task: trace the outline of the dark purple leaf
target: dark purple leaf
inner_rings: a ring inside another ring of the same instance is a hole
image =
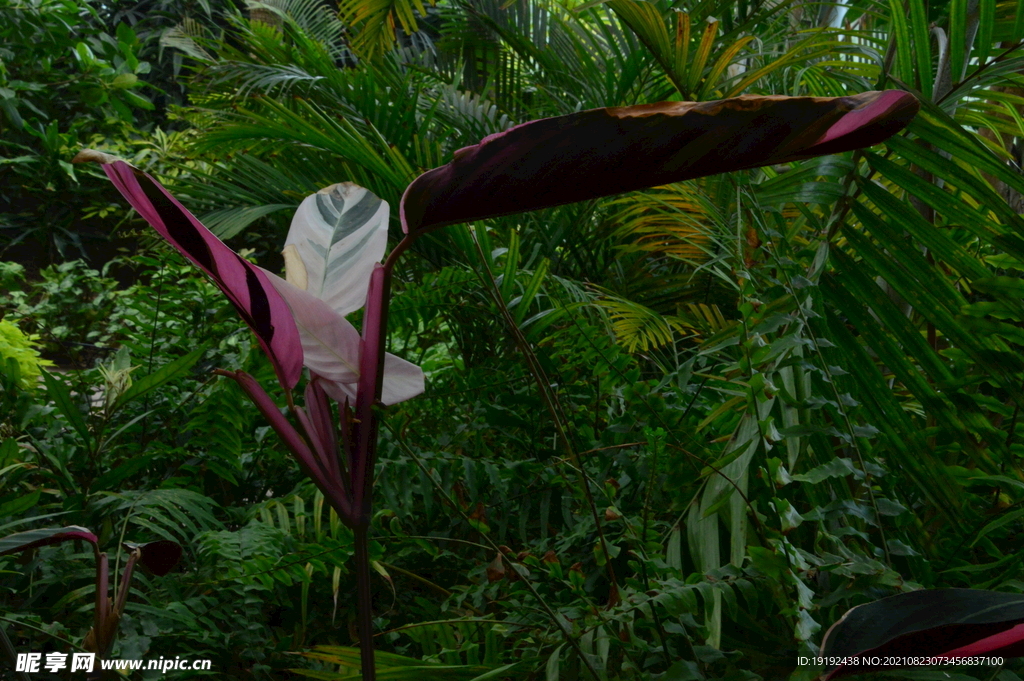
[[[1016,657],[1024,654],[1024,595],[971,589],[936,589],[904,593],[852,608],[827,631],[821,647],[820,656],[830,658],[861,658],[861,664],[833,665],[827,667],[823,678],[828,679],[880,670],[887,667],[862,664],[863,657],[889,657],[948,658],[982,656]]]
[[[87,541],[96,546],[98,541],[97,537],[85,528],[77,526],[70,526],[62,528],[51,528],[32,530],[14,534],[0,539],[0,556],[12,553],[21,552],[42,546],[60,543],[71,540],[80,539]]]
[[[154,575],[163,576],[167,574],[177,565],[182,555],[182,547],[175,542],[168,540],[159,540],[142,544],[135,544],[125,543],[129,548],[140,550],[141,556],[138,562]]]
[[[479,144],[455,151],[453,162],[420,175],[405,191],[400,209],[403,229],[414,233],[445,225],[561,205],[699,177],[842,152],[878,144],[905,127],[918,111],[919,103],[910,93],[886,90],[836,98],[749,96],[710,102],[666,102],[636,106],[599,109],[525,123],[485,138]]]

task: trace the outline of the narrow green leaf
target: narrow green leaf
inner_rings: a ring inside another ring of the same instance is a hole
[[[714,91],[720,77],[734,60],[741,50],[754,39],[754,36],[745,36],[723,51],[718,58],[705,80],[697,96],[698,100],[703,100],[710,96]]]
[[[527,285],[515,311],[515,321],[518,326],[522,326],[522,321],[541,287],[547,275],[550,263],[548,259],[544,258],[537,266],[530,280]]]
[[[966,0],[951,0],[949,12],[949,61],[951,69],[951,79],[953,83],[959,82],[963,77],[967,61],[966,48]]]
[[[1008,362],[1009,348],[994,342],[992,338],[980,337],[966,329],[958,312],[960,304],[955,311],[947,307],[945,300],[934,292],[923,290],[904,269],[889,266],[889,258],[872,244],[867,238],[852,229],[844,229],[843,233],[865,261],[871,263],[876,271],[885,274],[886,279],[901,296],[920,314],[938,329],[957,347],[963,350],[1001,382],[1011,394],[1020,394],[1020,387],[1012,375],[1016,368]]]
[[[692,92],[697,91],[697,86],[700,81],[706,63],[709,57],[718,33],[718,21],[707,21],[702,37],[689,68],[687,79],[687,91]]]
[[[1018,42],[1024,41],[1024,3],[1018,0],[1015,4],[1015,13],[1012,32],[1010,37],[1010,41],[1020,43]]]
[[[880,220],[861,204],[855,204],[854,212],[883,248],[888,252],[888,256],[898,258],[902,266],[899,274],[879,270],[886,279],[898,280],[906,284],[927,291],[928,295],[918,297],[946,308],[950,314],[958,314],[962,306],[967,303],[963,296],[941,272],[931,264],[916,246],[911,244],[903,237],[902,230],[889,221]],[[872,248],[870,242],[860,242],[861,248]],[[844,228],[843,233],[847,235],[855,230]]]
[[[676,25],[674,75],[674,82],[677,81],[677,87],[684,96],[689,94],[685,89],[685,80],[680,76],[685,73],[687,62],[688,64],[691,35],[691,19],[688,13],[679,11],[676,15],[677,23]]]
[[[831,311],[826,311],[830,338],[836,343],[836,349],[825,352],[842,353],[845,365],[858,367],[857,371],[850,373],[846,378],[859,387],[870,419],[880,428],[901,470],[907,474],[923,497],[955,524],[959,524],[960,492],[955,486],[945,466],[931,458],[930,451],[921,440],[920,429],[916,427],[895,397],[876,363],[846,327]],[[836,286],[831,276],[823,276],[821,289],[829,298],[843,292]],[[844,302],[835,306],[845,312],[862,308],[852,296]],[[939,422],[944,422],[943,413],[938,413]]]
[[[948,230],[938,229],[923,219],[919,213],[874,183],[867,181],[859,181],[859,186],[865,197],[878,207],[893,225],[899,225],[910,233],[914,238],[925,246],[935,257],[961,273],[974,279],[988,277],[991,273],[982,263],[965,249],[950,238]]]
[[[980,0],[980,17],[976,42],[973,56],[977,58],[979,65],[983,65],[987,60],[991,52],[993,44],[993,37],[995,29],[996,9],[996,0]]]
[[[654,4],[648,2],[628,0],[610,0],[607,4],[619,18],[637,37],[645,45],[680,93],[686,95],[688,91],[683,68],[688,48],[689,17],[682,18],[677,14],[677,21],[685,21],[687,41],[682,44],[682,56],[680,56],[680,45],[679,32],[681,25],[677,23],[677,33],[674,47],[671,41],[662,15]]]
[[[905,158],[933,175],[962,190],[967,190],[971,196],[994,212],[1007,224],[1017,223],[1020,228],[1024,229],[1024,222],[995,190],[980,178],[974,176],[970,169],[964,167],[904,138],[904,137],[889,139],[887,144]]]
[[[481,674],[468,681],[501,681],[509,676],[519,668],[528,666],[528,661],[524,661],[503,665]]]
[[[145,456],[137,456],[111,470],[94,480],[90,487],[91,492],[116,489],[122,481],[139,471],[152,461],[154,455],[147,455]]]
[[[984,526],[977,534],[968,546],[972,547],[985,536],[989,533],[1000,528],[1010,524],[1016,521],[1024,516],[1024,509],[1019,509],[1002,515],[1000,517]]]
[[[3,504],[0,504],[0,518],[22,515],[38,503],[41,493],[38,489],[32,493],[21,496]]]
[[[898,77],[903,83],[916,85],[914,70],[914,61],[912,57],[909,28],[901,0],[890,0],[890,14],[893,27],[897,50],[896,71]],[[928,77],[922,73],[923,78]]]
[[[927,141],[958,159],[968,167],[976,168],[980,171],[993,176],[1020,192],[1024,193],[1024,176],[1012,170],[979,141],[974,133],[966,130],[948,115],[945,111],[929,102],[922,102],[922,110],[908,126],[908,132]]]
[[[252,223],[261,218],[278,211],[288,209],[294,210],[295,205],[275,203],[255,206],[238,206],[222,209],[208,213],[202,216],[201,221],[217,236],[222,240],[230,239],[242,231]]]
[[[1024,240],[1014,234],[1006,233],[1001,226],[994,223],[982,214],[960,201],[955,197],[894,163],[870,152],[863,152],[870,165],[885,176],[935,209],[949,221],[965,227],[987,243],[998,246],[1004,251],[1019,259],[1024,258]]]
[[[133,382],[130,388],[121,395],[115,404],[115,408],[120,408],[132,400],[142,396],[154,389],[186,373],[202,357],[206,350],[205,345],[161,367],[156,371]]]
[[[913,49],[916,59],[916,74],[919,80],[919,88],[926,99],[931,100],[933,85],[930,44],[930,35],[928,23],[928,19],[923,0],[909,0],[910,8],[910,27],[913,38]]]
[[[72,400],[70,392],[64,383],[46,371],[41,369],[40,371],[46,387],[48,397],[53,400],[57,408],[68,420],[71,425],[82,438],[87,448],[91,448],[92,440],[84,417]]]
[[[942,384],[953,380],[946,366],[892,301],[870,277],[873,272],[867,272],[863,263],[856,263],[843,251],[837,249],[832,252],[832,257],[842,275],[840,280],[843,286],[830,289],[838,294],[835,298],[838,308],[846,314],[856,314],[855,325],[873,341],[872,346],[879,352],[893,352],[882,360],[893,370],[907,368],[907,373],[899,377],[925,404],[935,394],[930,386],[904,357],[909,354],[932,379]],[[864,303],[870,307],[877,317],[862,314]],[[891,333],[902,348],[894,344],[886,337],[885,332]],[[836,279],[829,278],[829,284],[838,283]]]
[[[501,283],[500,291],[502,298],[506,303],[510,300],[515,287],[516,273],[518,269],[519,261],[519,247],[520,243],[517,231],[511,230],[509,238],[509,245],[508,250],[505,255],[506,260]]]
[[[560,657],[562,649],[565,644],[561,644],[555,649],[549,658],[545,666],[545,673],[546,681],[560,681],[560,676],[559,672],[560,668]]]

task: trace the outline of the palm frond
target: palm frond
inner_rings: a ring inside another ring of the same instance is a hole
[[[355,32],[350,41],[351,47],[356,54],[365,59],[375,59],[390,51],[396,40],[396,28],[399,24],[406,35],[419,31],[414,11],[422,17],[427,16],[427,11],[421,0],[340,0],[338,7],[338,15],[344,24],[353,28]]]
[[[692,324],[680,317],[662,315],[636,302],[605,292],[594,304],[605,310],[610,315],[612,328],[619,343],[629,352],[644,352],[666,346],[676,341],[696,335],[696,330]]]
[[[696,183],[677,183],[630,195],[613,201],[614,212],[612,218],[617,227],[616,234],[625,241],[624,250],[667,255],[698,267],[708,256],[708,249],[712,244],[708,235],[712,216],[717,211],[701,193]]]

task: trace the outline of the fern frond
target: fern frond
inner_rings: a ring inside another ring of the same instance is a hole
[[[208,497],[187,489],[166,488],[145,491],[103,492],[101,498],[94,502],[95,508],[109,517],[118,519],[114,523],[122,523],[143,528],[150,534],[179,543],[189,543],[195,537],[203,532],[219,529],[221,524],[214,514],[218,507],[217,503]]]
[[[215,384],[209,395],[194,411],[186,429],[195,432],[189,444],[204,450],[203,463],[212,472],[233,484],[237,484],[236,475],[241,473],[242,433],[248,421],[239,389],[234,382],[220,381]]]

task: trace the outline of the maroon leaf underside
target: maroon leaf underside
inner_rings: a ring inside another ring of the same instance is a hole
[[[968,589],[920,590],[901,594],[853,608],[825,634],[820,655],[833,658],[854,657],[900,658],[905,657],[966,657],[983,655],[1009,657],[1024,656],[1024,595]],[[859,664],[830,667],[823,678],[832,679],[879,670],[890,667]]]
[[[121,161],[103,165],[107,175],[124,197],[149,224],[187,258],[210,276],[232,303],[242,318],[254,332],[264,351],[270,359],[283,386],[290,390],[296,385],[301,375],[303,358],[299,333],[289,308],[262,270],[240,257],[206,228],[153,178]]]
[[[871,657],[883,660],[887,658],[925,657],[934,658],[983,656],[1018,657],[1024,655],[1024,623],[1019,622],[992,624],[967,624],[943,626],[902,637],[878,648],[858,652],[854,657],[860,658]],[[902,665],[871,665],[862,663],[842,665],[834,668],[823,678],[828,680],[900,667]]]
[[[0,556],[25,551],[43,546],[55,544],[73,540],[84,540],[96,547],[99,539],[87,529],[79,526],[69,526],[62,528],[52,528],[32,530],[14,534],[0,539]]]
[[[446,225],[566,204],[706,176],[847,151],[880,143],[906,126],[920,107],[913,95],[899,91],[883,91],[836,98],[749,96],[709,102],[666,102],[637,106],[599,109],[525,123],[485,138],[479,144],[456,151],[452,162],[422,174],[406,189],[400,209],[403,228],[411,234]]]

